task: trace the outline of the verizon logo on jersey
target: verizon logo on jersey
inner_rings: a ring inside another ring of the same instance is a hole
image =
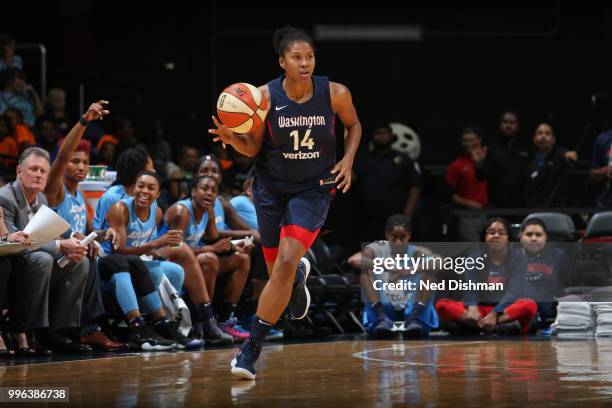
[[[294,127],[306,126],[310,128],[314,126],[326,126],[326,121],[324,116],[311,115],[313,116],[302,116],[292,117],[278,116],[278,124],[279,128]]]
[[[317,151],[318,152],[312,152],[305,153],[303,152],[289,153],[285,152],[281,154],[284,156],[282,157],[286,159],[297,160],[304,160],[318,158],[320,157],[320,153]]]

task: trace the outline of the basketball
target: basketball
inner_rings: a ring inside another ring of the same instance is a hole
[[[225,88],[218,98],[217,105],[217,112],[219,120],[227,127],[236,133],[242,134],[251,132],[259,127],[265,118],[267,104],[261,92],[253,85],[246,83],[235,83]]]

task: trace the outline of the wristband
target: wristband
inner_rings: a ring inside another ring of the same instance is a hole
[[[83,126],[87,127],[90,122],[86,120],[82,117],[79,120],[79,124],[81,124]]]

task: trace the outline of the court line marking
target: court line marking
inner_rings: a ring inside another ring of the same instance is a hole
[[[157,357],[166,356],[174,356],[184,354],[192,354],[218,352],[228,351],[232,351],[236,352],[238,349],[236,346],[231,348],[210,349],[194,350],[164,351],[139,351],[129,352],[105,357],[87,358],[68,360],[44,362],[37,362],[8,365],[0,365],[0,368],[17,368],[27,366],[36,366],[47,365],[93,361],[115,359],[126,359],[138,357],[144,357],[153,356]],[[319,342],[307,343],[285,344],[281,343],[277,344],[272,343],[263,345],[264,350],[269,347],[303,346],[306,345],[332,343],[351,343],[354,341],[348,340],[342,340],[334,342]]]
[[[431,347],[438,347],[452,345],[469,345],[485,343],[491,343],[487,341],[476,341],[472,342],[451,342],[445,343],[427,344],[416,346],[406,346],[400,343],[399,346],[368,350],[364,350],[360,352],[353,353],[352,356],[353,357],[368,361],[372,361],[386,363],[390,363],[394,365],[407,366],[429,366],[439,368],[488,369],[495,369],[529,371],[552,371],[556,372],[565,371],[565,374],[575,373],[571,368],[576,367],[592,367],[594,364],[586,364],[582,366],[578,365],[572,365],[569,367],[566,365],[554,368],[534,368],[518,366],[519,367],[499,366],[487,366],[471,365],[467,366],[412,362],[400,361],[383,359],[379,359],[367,356],[367,354],[387,350],[408,350]],[[590,370],[586,371],[582,370],[576,370],[576,374],[585,374],[589,373],[596,374],[601,374],[612,373],[612,371]]]

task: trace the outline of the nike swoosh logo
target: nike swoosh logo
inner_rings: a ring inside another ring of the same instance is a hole
[[[281,110],[288,106],[289,105],[285,105],[280,107],[278,106],[276,106],[275,109],[277,111]]]

